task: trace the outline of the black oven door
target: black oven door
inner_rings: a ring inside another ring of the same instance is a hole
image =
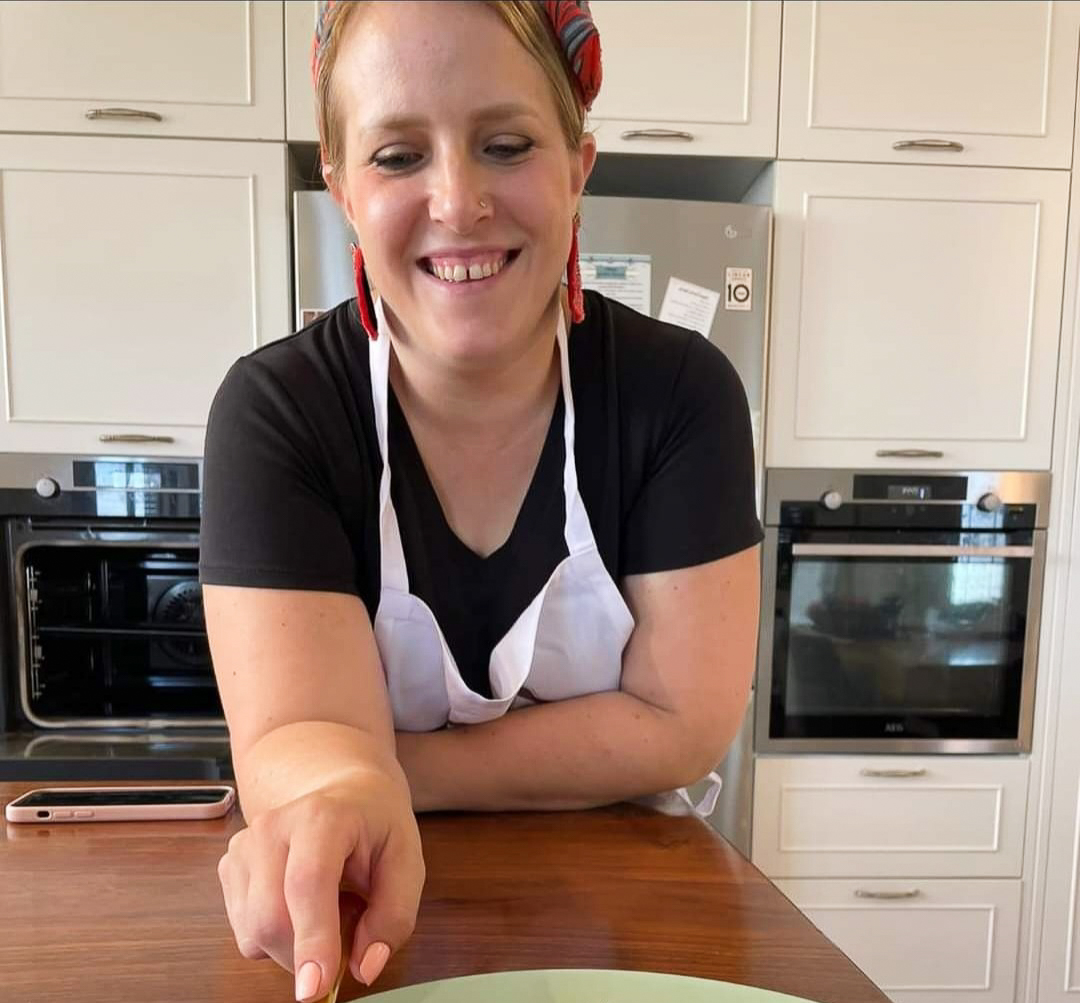
[[[62,527],[21,523],[11,532],[20,717],[37,728],[75,728],[220,727],[224,722],[211,663],[198,578],[198,527],[132,528],[108,526]]]
[[[764,720],[759,719],[759,749],[797,751],[1017,752],[1029,750],[1040,590],[1045,552],[1044,532],[922,531],[770,529],[773,560],[766,591],[772,596],[762,648]]]

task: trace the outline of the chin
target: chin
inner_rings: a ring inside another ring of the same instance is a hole
[[[481,364],[495,359],[512,347],[519,339],[519,332],[510,328],[505,320],[474,318],[457,322],[446,320],[439,329],[436,351],[445,359],[460,364]]]

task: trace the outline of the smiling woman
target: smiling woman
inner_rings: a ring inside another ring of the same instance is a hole
[[[746,709],[757,627],[758,566],[752,444],[746,399],[731,364],[710,342],[579,288],[574,217],[596,153],[582,120],[600,81],[598,38],[585,3],[400,3],[332,3],[320,21],[313,60],[326,183],[356,232],[357,295],[295,335],[239,359],[217,393],[207,430],[201,570],[208,628],[248,828],[235,838],[219,867],[229,918],[246,957],[271,957],[297,972],[298,999],[325,993],[339,957],[339,892],[356,892],[368,903],[346,948],[357,976],[369,983],[411,932],[425,872],[413,812],[443,809],[573,809],[680,789],[704,777],[721,758]]]

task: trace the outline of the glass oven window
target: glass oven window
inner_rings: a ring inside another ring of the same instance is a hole
[[[36,717],[58,723],[74,719],[164,718],[191,719],[221,718],[222,711],[212,670],[197,569],[197,548],[138,546],[71,546],[42,544],[26,550],[23,567],[26,587],[25,625],[29,643],[25,663],[30,710]]]
[[[770,737],[787,738],[821,737],[1016,738],[1018,728],[1031,557],[965,556],[955,553],[972,542],[954,539],[951,545],[912,548],[912,557],[895,553],[901,548],[866,546],[863,554],[823,552],[804,556],[789,548],[778,579]],[[977,541],[978,547],[996,549],[1006,544],[1001,536]]]

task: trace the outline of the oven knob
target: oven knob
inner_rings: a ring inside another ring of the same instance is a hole
[[[35,492],[42,498],[48,499],[56,496],[60,492],[60,487],[58,483],[55,479],[48,477],[42,477],[35,483]]]
[[[842,496],[839,491],[831,490],[822,495],[820,500],[822,505],[829,510],[834,511],[840,508],[843,502]]]
[[[981,511],[991,513],[996,511],[1002,507],[1002,499],[994,493],[989,492],[984,494],[978,499],[977,506]]]

